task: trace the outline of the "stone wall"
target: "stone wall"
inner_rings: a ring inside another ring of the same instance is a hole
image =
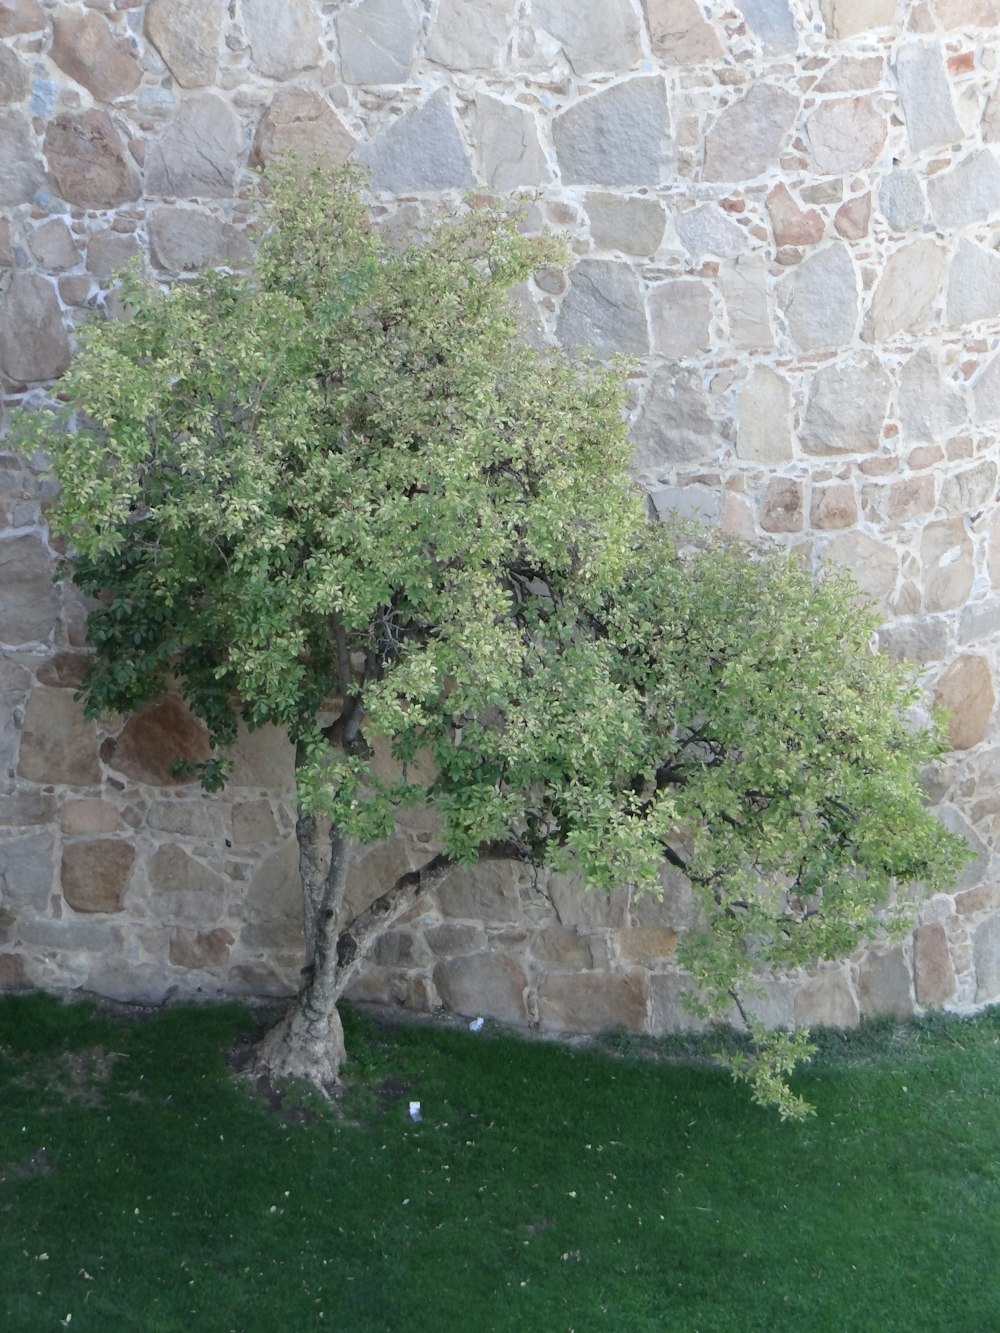
[[[911,938],[836,968],[770,985],[760,1005],[770,1020],[837,1021],[934,1005],[965,1009],[1000,998],[1000,902],[994,846],[1000,809],[1000,745],[995,714],[1000,578],[996,427],[1000,417],[1000,118],[996,34],[1000,0],[531,0],[88,0],[0,0],[0,374],[6,403],[41,401],[69,361],[75,328],[116,306],[114,270],[135,255],[166,283],[208,264],[240,265],[251,252],[253,169],[284,150],[366,164],[381,222],[404,240],[472,188],[521,198],[527,226],[566,233],[576,259],[569,275],[544,269],[518,294],[536,340],[633,354],[635,465],[658,510],[680,509],[742,536],[787,544],[809,559],[846,563],[885,615],[884,649],[920,666],[928,694],[951,709],[952,761],[928,778],[929,796],[978,853],[955,892],[927,902]],[[82,667],[84,609],[72,587],[52,584],[45,459],[0,455],[0,985],[80,986],[108,995],[156,998],[170,992],[287,992],[303,958],[295,875],[290,754],[278,738],[257,732],[240,741],[236,778],[220,801],[170,777],[169,757],[200,752],[204,733],[171,701],[131,721],[85,722],[72,696]],[[664,902],[609,900],[512,868],[486,867],[453,881],[380,942],[356,994],[558,1028],[660,1030],[684,1021],[673,949],[692,912],[683,884],[668,883]],[[433,846],[434,828],[415,822],[392,845],[368,851],[353,890],[360,900]]]

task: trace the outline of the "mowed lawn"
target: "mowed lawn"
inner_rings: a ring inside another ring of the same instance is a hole
[[[338,1114],[305,1097],[257,1098],[228,1071],[227,1054],[259,1021],[241,1005],[176,1007],[130,1019],[87,1003],[65,1004],[44,995],[0,999],[0,1329],[5,1333],[136,1333],[316,1330],[463,1331],[799,1330],[818,1331],[1000,1330],[1000,1009],[966,1021],[940,1018],[905,1027],[882,1024],[821,1038],[821,1052],[794,1084],[817,1108],[809,1122],[783,1123],[711,1064],[712,1038],[700,1044],[624,1042],[587,1050],[432,1025],[385,1027],[349,1014],[350,1087]],[[409,1101],[421,1101],[421,1122],[409,1119]]]

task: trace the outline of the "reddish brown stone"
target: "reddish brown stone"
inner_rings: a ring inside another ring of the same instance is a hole
[[[84,87],[98,100],[109,101],[135,89],[141,80],[142,71],[134,56],[116,41],[107,22],[91,10],[84,14],[64,11],[55,13],[50,55],[53,62],[71,78]]]
[[[672,957],[676,952],[679,936],[670,928],[644,927],[622,929],[619,934],[618,941],[619,958],[625,963],[650,964]]]
[[[264,166],[275,157],[294,152],[308,165],[328,164],[338,166],[347,160],[354,146],[354,140],[328,102],[317,94],[302,89],[286,89],[277,93],[261,120],[255,135],[251,159],[251,166]]]
[[[87,668],[91,659],[91,653],[60,652],[41,666],[36,674],[39,684],[47,686],[78,689],[83,683]]]
[[[980,742],[986,736],[996,701],[989,664],[985,658],[974,654],[963,654],[952,663],[941,676],[935,691],[935,704],[947,712],[947,733],[949,744],[956,750],[968,749]]]
[[[539,1016],[542,1027],[552,1030],[594,1033],[609,1030],[638,1031],[645,1027],[647,1018],[647,990],[645,978],[639,973],[582,973],[550,975],[538,987]]]
[[[803,526],[803,496],[801,482],[786,478],[772,478],[768,485],[763,504],[761,519],[761,526],[765,531],[774,533],[795,532],[801,531]]]
[[[951,998],[955,989],[955,978],[944,928],[939,922],[920,926],[914,933],[914,974],[916,998],[918,1003],[928,1007],[941,1005]]]
[[[868,234],[871,214],[871,194],[867,193],[847,201],[838,209],[834,219],[834,226],[838,233],[847,240],[858,240]]]
[[[832,484],[825,486],[814,486],[812,490],[810,509],[810,523],[813,528],[821,530],[838,530],[854,526],[858,520],[857,498],[854,487],[849,484]]]
[[[106,747],[102,754],[108,764],[134,781],[160,785],[176,786],[193,781],[191,774],[174,775],[175,763],[193,763],[203,761],[211,757],[207,729],[201,721],[194,717],[179,699],[170,697],[144,709],[128,720],[117,740]]]
[[[0,38],[38,31],[46,26],[46,15],[36,0],[0,0]]]
[[[124,897],[129,877],[135,858],[135,849],[126,842],[108,839],[96,839],[66,844],[64,848],[61,871],[62,891],[67,903],[77,911],[89,913],[114,913],[122,910]]]
[[[27,989],[32,988],[32,983],[26,969],[24,960],[20,955],[9,953],[0,954],[0,991]],[[2,19],[2,9],[0,9],[0,19]]]
[[[994,909],[1000,906],[1000,884],[995,881],[980,884],[973,888],[956,895],[954,900],[957,914],[963,916],[973,915],[985,911]]]
[[[74,835],[118,832],[120,825],[117,808],[109,802],[96,798],[85,798],[67,802],[60,812],[60,825],[64,833]]]
[[[95,108],[78,115],[62,114],[50,121],[45,138],[44,149],[63,200],[87,208],[110,208],[138,198],[141,191],[140,181],[122,140],[106,112]]]
[[[907,478],[892,484],[889,495],[888,515],[891,520],[902,520],[929,513],[935,508],[936,500],[935,478],[930,474],[917,477]]]
[[[825,225],[821,214],[815,210],[804,211],[797,204],[785,185],[781,184],[774,188],[767,197],[766,204],[773,228],[776,244],[780,246],[799,246],[817,243],[823,236]]]

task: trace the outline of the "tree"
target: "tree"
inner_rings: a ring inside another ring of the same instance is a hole
[[[815,582],[792,558],[729,546],[650,521],[629,477],[621,366],[576,365],[522,342],[507,293],[540,265],[561,261],[553,240],[525,237],[501,210],[474,208],[436,228],[429,243],[394,251],[369,222],[356,177],[287,170],[268,180],[267,225],[252,276],[208,272],[165,293],[133,275],[123,284],[128,319],[90,324],[60,391],[73,418],[63,432],[44,431],[63,490],[54,521],[71,544],[76,583],[102,601],[87,625],[95,656],[83,693],[89,713],[129,712],[177,684],[219,751],[198,773],[208,789],[221,787],[238,720],[284,727],[295,746],[300,864],[309,959],[301,995],[256,1050],[257,1069],[334,1085],[345,1053],[336,1003],[376,934],[458,864],[505,855],[582,871],[592,891],[628,884],[658,893],[664,859],[692,881],[704,923],[681,944],[703,1012],[718,1018],[739,1006],[754,1030],[759,1055],[745,1071],[759,1096],[796,1111],[782,1076],[803,1050],[802,1038],[764,1034],[746,1004],[759,970],[843,955],[881,927],[880,911],[897,881],[942,882],[961,860],[960,845],[924,810],[917,776],[940,742],[906,720],[914,689],[868,647],[873,624],[842,577]],[[387,837],[400,806],[428,803],[442,818],[443,850],[391,886],[355,921],[342,920],[351,845]],[[392,781],[374,773],[369,741],[385,737],[401,767]]]

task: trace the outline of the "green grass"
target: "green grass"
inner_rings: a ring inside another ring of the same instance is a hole
[[[712,1045],[631,1042],[624,1052],[581,1051],[491,1034],[420,1027],[383,1029],[349,1014],[348,1039],[355,1058],[343,1117],[307,1104],[278,1112],[230,1078],[224,1054],[256,1021],[241,1006],[174,1008],[131,1023],[93,1006],[28,995],[0,1001],[0,1331],[11,1333],[75,1332],[283,1333],[287,1330],[494,1331],[858,1331],[1000,1330],[1000,1010],[966,1022],[939,1019],[908,1027],[870,1024],[851,1036],[825,1035],[815,1061],[794,1083],[818,1110],[808,1123],[782,1123],[702,1059]],[[422,1124],[407,1119],[409,1098],[423,1102]]]

